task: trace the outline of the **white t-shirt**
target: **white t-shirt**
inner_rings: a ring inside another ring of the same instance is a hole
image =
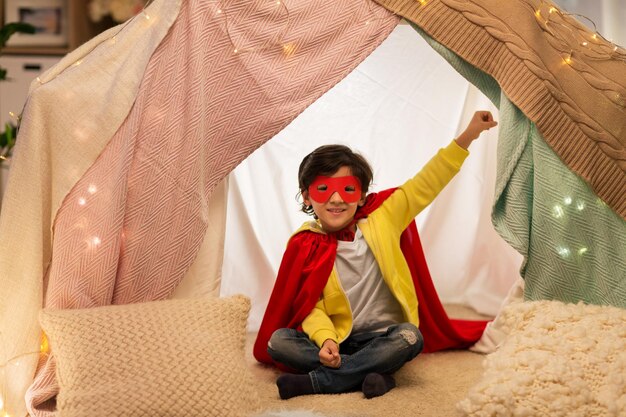
[[[382,274],[373,254],[366,242],[361,232],[357,227],[354,242],[338,241],[337,253],[335,263],[340,282],[349,300],[353,317],[353,327],[352,334],[380,331],[386,331],[390,325],[404,322],[404,316],[400,305],[391,292],[383,279]]]

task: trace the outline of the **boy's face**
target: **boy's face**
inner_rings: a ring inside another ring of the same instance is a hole
[[[314,197],[321,193],[316,193],[313,197],[308,189],[302,193],[305,204],[311,205],[324,230],[329,233],[338,231],[346,227],[353,219],[356,212],[357,208],[363,204],[365,200],[365,194],[360,192],[360,186],[357,179],[357,183],[353,185],[349,185],[350,181],[345,181],[345,190],[341,193],[336,191],[324,202],[316,201]],[[336,178],[352,176],[352,173],[349,167],[343,166],[329,178]],[[352,192],[359,192],[359,199],[349,198],[352,202],[345,201],[341,194],[348,195]]]

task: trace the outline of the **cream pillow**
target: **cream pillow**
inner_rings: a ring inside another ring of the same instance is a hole
[[[497,350],[486,357],[484,377],[469,391],[468,397],[458,404],[465,416],[528,416],[578,416],[593,417],[626,416],[626,310],[617,307],[576,304],[566,304],[556,301],[516,302],[506,307],[501,314],[505,330],[511,333]]]
[[[59,417],[78,416],[82,417],[115,416],[195,416],[238,417],[250,415],[258,410],[260,403],[244,359],[244,348],[247,318],[251,301],[242,295],[229,298],[171,300],[77,310],[42,310],[40,320],[57,362],[57,377],[60,389],[57,399]]]

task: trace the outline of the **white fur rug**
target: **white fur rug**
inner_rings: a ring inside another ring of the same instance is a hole
[[[509,336],[497,351],[487,356],[484,362],[485,372],[481,379],[457,406],[464,416],[513,416],[517,417],[552,416],[603,416],[626,416],[626,310],[615,307],[577,304],[566,304],[554,301],[512,303],[502,313],[505,330],[509,330]]]

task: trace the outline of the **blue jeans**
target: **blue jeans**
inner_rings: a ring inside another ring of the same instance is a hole
[[[423,348],[423,337],[417,327],[409,322],[390,326],[386,332],[369,333],[352,335],[340,344],[341,364],[339,368],[332,368],[324,366],[320,363],[319,356],[320,349],[309,339],[308,335],[295,329],[283,328],[275,331],[269,341],[267,351],[274,360],[287,366],[297,371],[309,374],[315,393],[339,393],[352,391],[360,387],[366,375],[370,373],[390,374],[396,371],[419,354]]]

